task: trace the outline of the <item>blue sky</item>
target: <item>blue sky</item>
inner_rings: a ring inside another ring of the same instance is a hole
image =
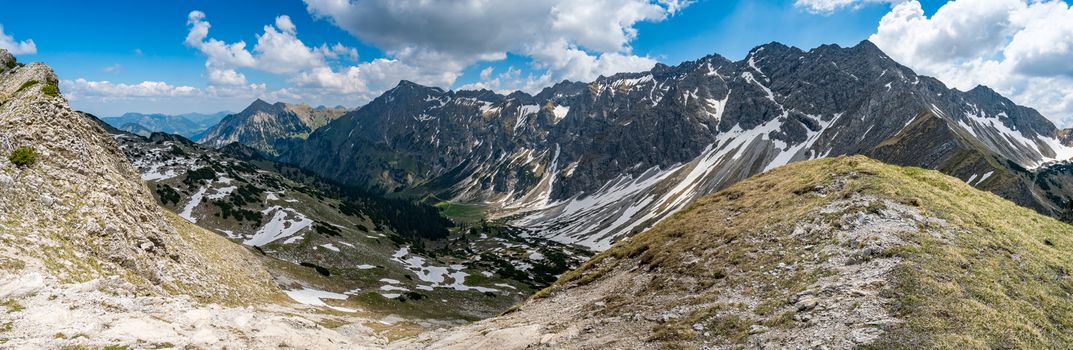
[[[512,20],[509,7],[472,5],[463,10],[482,13],[457,21],[440,14],[458,10],[448,3],[408,9],[401,1],[362,0],[343,7],[326,0],[210,1],[122,1],[98,2],[58,0],[46,2],[23,1],[6,3],[0,15],[0,26],[10,45],[32,41],[35,50],[17,55],[21,61],[43,61],[53,66],[65,84],[61,85],[75,107],[109,117],[128,111],[177,113],[240,110],[254,98],[357,107],[402,79],[451,88],[485,87],[501,91],[520,89],[530,91],[562,79],[585,80],[618,70],[642,70],[655,61],[672,64],[714,53],[739,60],[753,47],[773,40],[807,49],[826,43],[853,45],[876,34],[882,17],[892,14],[900,0],[781,0],[753,1],[707,0],[602,0],[564,6],[553,0],[525,1],[526,12]],[[316,62],[305,65],[288,59],[289,50],[273,55],[253,49],[268,27],[313,52],[318,47],[340,45],[338,53],[357,52],[357,60],[343,53],[336,57],[314,54]],[[226,45],[242,41],[254,61],[244,63],[211,53],[210,43],[214,40]],[[194,41],[186,40],[194,27],[191,11],[203,13],[196,21],[209,24],[207,34]],[[932,17],[947,1],[919,1],[925,19]],[[563,18],[517,23],[546,12],[550,5],[552,15]],[[578,20],[552,30],[546,27],[564,18]],[[499,37],[501,42],[492,44],[481,42],[480,35]],[[572,16],[571,9],[581,13],[596,12],[597,17]],[[637,9],[601,16],[629,5]],[[574,54],[577,60],[561,59]]]

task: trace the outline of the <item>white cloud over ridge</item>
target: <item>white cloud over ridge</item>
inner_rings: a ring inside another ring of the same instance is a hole
[[[113,83],[108,81],[89,81],[80,78],[73,80],[62,80],[61,84],[65,97],[73,100],[89,97],[99,97],[109,99],[118,99],[134,97],[163,97],[192,96],[200,93],[198,89],[190,86],[175,86],[159,81],[146,81],[136,84]]]
[[[433,2],[418,0],[306,0],[307,11],[316,18],[327,20],[361,40],[382,50],[386,56],[359,63],[359,52],[340,43],[308,45],[298,38],[299,29],[289,16],[282,15],[264,27],[252,45],[242,41],[230,42],[212,37],[207,13],[195,10],[188,13],[185,44],[204,55],[206,87],[185,89],[151,81],[130,85],[80,80],[64,82],[73,99],[167,98],[182,89],[183,98],[198,97],[206,100],[248,98],[284,99],[310,103],[361,105],[404,80],[447,88],[453,86],[466,69],[480,62],[504,60],[508,53],[530,58],[533,72],[522,76],[521,70],[512,68],[495,75],[494,70],[484,69],[480,75],[481,82],[464,86],[488,88],[503,92],[517,90],[533,92],[564,79],[586,81],[618,72],[648,70],[657,62],[654,58],[632,54],[630,43],[638,36],[637,23],[662,21],[686,7],[693,0],[536,0],[523,2],[472,0]],[[246,73],[251,70],[283,76],[288,86],[269,91],[264,84],[250,82]]]
[[[8,51],[13,55],[33,54],[37,54],[37,48],[35,43],[32,39],[28,39],[21,41],[17,41],[12,35],[5,34],[3,26],[0,24],[0,49],[4,49]]]
[[[802,8],[814,13],[825,14],[830,14],[837,10],[848,8],[855,9],[865,5],[880,3],[890,3],[895,4],[903,2],[908,0],[795,0],[795,6]]]
[[[582,81],[618,72],[650,69],[657,62],[652,57],[634,55],[629,44],[638,34],[635,26],[640,22],[661,22],[686,7],[691,2],[684,0],[602,0],[584,1],[562,0],[504,1],[465,0],[438,2],[415,0],[374,0],[357,2],[336,0],[305,0],[308,11],[316,17],[325,18],[360,39],[382,49],[400,65],[410,66],[419,73],[416,82],[449,87],[465,68],[481,61],[496,61],[506,58],[507,53],[530,57],[540,73],[520,80],[505,76],[499,79],[500,89],[520,89],[535,93],[539,88],[564,79]],[[508,80],[519,84],[508,86]]]
[[[979,85],[986,85],[1020,104],[1035,108],[1061,127],[1073,126],[1073,8],[1061,1],[987,0],[956,0],[945,4],[930,17],[926,16],[918,1],[909,1],[897,5],[881,20],[876,33],[868,38],[893,58],[922,74],[934,76],[948,85],[965,91]]]

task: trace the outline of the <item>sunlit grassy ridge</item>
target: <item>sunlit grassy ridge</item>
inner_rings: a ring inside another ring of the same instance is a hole
[[[644,300],[646,294],[658,295],[675,290],[689,296],[672,302],[678,305],[706,305],[679,321],[662,324],[653,329],[653,339],[687,344],[701,336],[688,325],[703,321],[716,326],[716,335],[733,344],[745,338],[750,325],[793,328],[796,323],[783,313],[790,297],[828,273],[821,270],[804,270],[787,275],[769,274],[776,266],[809,262],[811,245],[840,244],[823,232],[791,235],[799,222],[813,221],[821,207],[843,199],[866,196],[917,208],[924,215],[938,221],[919,223],[919,232],[902,234],[903,244],[877,255],[901,258],[882,293],[893,301],[889,311],[904,322],[887,328],[882,338],[867,348],[1066,348],[1073,344],[1073,286],[1069,273],[1073,267],[1073,226],[1048,218],[935,171],[888,165],[859,156],[795,163],[755,177],[706,198],[646,232],[618,244],[562,278],[556,285],[534,296],[540,298],[609,279],[609,272],[629,270],[633,265],[661,276],[646,284],[639,296],[607,299],[610,312],[625,311]],[[718,303],[721,293],[732,289],[760,299],[761,304],[747,309],[757,316],[749,318],[729,317],[720,310],[746,307]],[[827,219],[834,227],[843,213],[878,211],[883,208],[850,208]],[[825,195],[815,195],[823,187],[833,190]]]

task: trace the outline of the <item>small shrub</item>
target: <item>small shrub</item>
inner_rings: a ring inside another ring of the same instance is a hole
[[[19,303],[14,299],[8,299],[1,303],[0,302],[0,306],[2,306],[8,310],[8,312],[17,312],[21,311],[25,309],[25,307]]]
[[[46,95],[52,97],[58,97],[60,96],[60,92],[58,86],[53,84],[47,84],[42,87],[42,92]]]
[[[419,293],[410,291],[403,294],[396,298],[400,301],[405,302],[409,300],[417,301],[428,298],[428,296],[424,294]]]
[[[27,146],[23,146],[14,150],[14,152],[10,155],[9,160],[17,166],[21,167],[30,166],[34,164],[37,159],[37,155],[36,151],[32,148]]]
[[[337,237],[341,235],[341,231],[337,228],[333,226],[329,225],[325,225],[319,222],[314,222],[314,230],[319,234],[330,236]]]
[[[314,268],[317,273],[326,277],[330,277],[331,275],[330,270],[324,267],[308,262],[301,262],[300,265],[302,266]]]
[[[37,80],[30,80],[22,84],[16,92],[20,92],[33,86],[39,83]]]
[[[157,193],[161,203],[164,205],[168,205],[170,203],[179,204],[181,197],[177,191],[172,187],[165,184],[160,184],[156,189],[156,193]]]

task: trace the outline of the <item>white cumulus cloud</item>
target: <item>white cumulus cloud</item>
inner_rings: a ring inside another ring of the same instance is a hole
[[[213,37],[207,13],[195,10],[188,13],[185,44],[205,56],[206,87],[189,91],[208,101],[244,97],[256,97],[313,103],[361,105],[404,80],[447,88],[453,86],[466,69],[480,62],[504,60],[509,53],[531,59],[530,74],[513,67],[497,75],[493,69],[485,69],[479,75],[482,81],[470,87],[485,87],[504,92],[517,89],[533,92],[562,80],[588,81],[602,75],[650,69],[656,62],[654,58],[633,53],[630,43],[638,37],[638,23],[662,21],[686,8],[692,0],[556,0],[506,1],[467,0],[447,1],[405,0],[306,0],[307,11],[316,18],[329,21],[364,42],[379,49],[385,56],[360,62],[358,51],[341,43],[318,43],[311,45],[299,38],[300,29],[288,15],[277,16],[274,21],[263,26],[254,43]],[[147,82],[131,85],[81,80],[65,82],[77,99],[134,97],[161,98],[179,89],[162,82]],[[286,86],[269,91],[264,84],[249,81],[251,70],[283,76]]]
[[[209,69],[208,74],[208,79],[211,85],[245,85],[247,82],[245,75],[232,69]]]
[[[146,81],[136,84],[113,83],[108,81],[90,81],[80,78],[73,80],[64,80],[60,82],[65,96],[73,100],[89,97],[124,98],[133,97],[164,97],[187,96],[195,95],[200,93],[199,89],[189,86],[175,86],[159,81]]]
[[[923,74],[937,77],[948,85],[965,91],[979,85],[989,86],[1020,104],[1035,108],[1060,126],[1073,126],[1073,8],[1061,1],[989,0],[956,0],[943,5],[930,17],[926,16],[919,2],[909,1],[897,5],[881,20],[876,33],[868,38],[896,60]]]
[[[852,8],[854,9],[864,5],[880,3],[899,3],[907,0],[795,0],[795,6],[802,8],[814,13],[827,14],[833,13],[834,11],[845,8]]]
[[[37,48],[35,43],[32,39],[28,39],[21,41],[17,41],[12,35],[5,34],[3,26],[0,24],[0,49],[5,49],[14,55],[33,54],[37,54]]]
[[[525,80],[556,82],[564,79],[586,81],[603,74],[650,69],[656,61],[652,57],[634,55],[629,43],[638,36],[637,23],[662,21],[686,7],[691,1],[673,0],[599,0],[583,1],[561,0],[505,1],[466,0],[435,2],[416,0],[373,0],[356,2],[335,0],[306,0],[308,11],[315,16],[326,18],[358,38],[382,49],[392,58],[421,72],[420,77],[440,81],[449,85],[460,75],[462,69],[478,62],[500,60],[512,53],[532,58],[535,67],[544,71]],[[532,86],[517,86],[519,88],[532,90]]]

